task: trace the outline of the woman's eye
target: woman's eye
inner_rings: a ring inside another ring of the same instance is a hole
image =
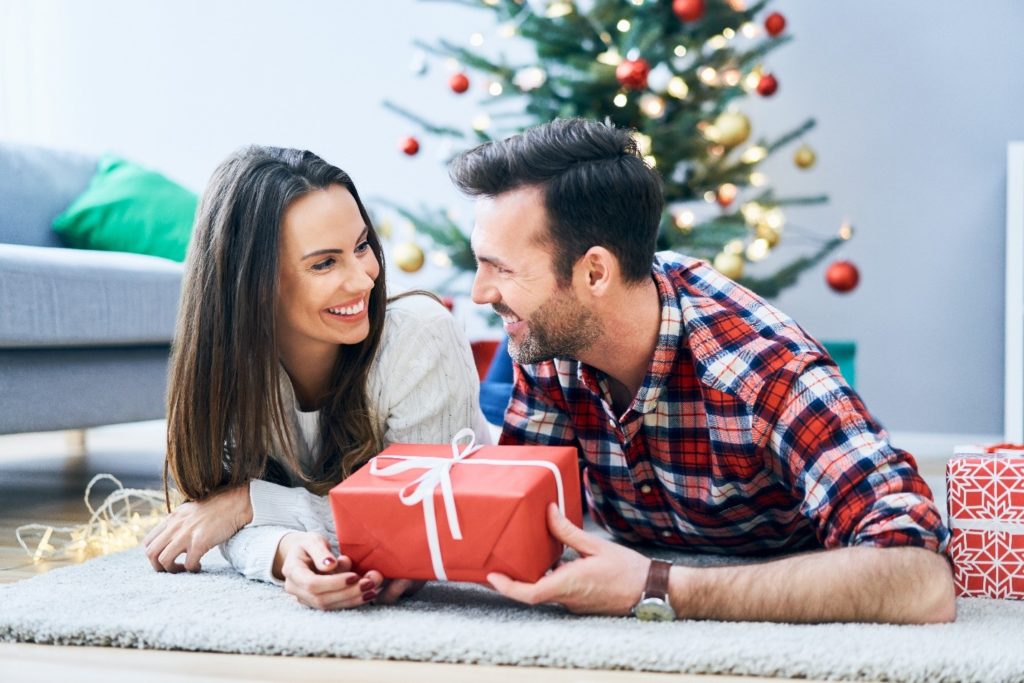
[[[316,271],[322,271],[327,269],[335,263],[335,259],[333,257],[324,260],[313,265],[312,269]]]
[[[370,249],[370,244],[367,240],[358,245],[356,249],[356,253],[364,253]]]

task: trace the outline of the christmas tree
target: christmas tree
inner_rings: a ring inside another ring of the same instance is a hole
[[[483,34],[473,34],[468,47],[447,42],[418,43],[418,69],[425,74],[428,56],[442,59],[454,69],[447,85],[453,93],[480,92],[464,127],[440,125],[394,101],[384,105],[419,126],[424,134],[468,147],[507,136],[558,117],[585,117],[631,128],[646,161],[663,175],[667,205],[659,235],[659,246],[711,261],[718,270],[766,297],[774,297],[853,234],[846,223],[833,238],[812,238],[814,250],[782,264],[772,264],[773,251],[783,238],[787,207],[826,202],[827,196],[778,196],[758,167],[769,155],[798,144],[792,159],[801,170],[815,164],[814,150],[799,140],[815,126],[811,118],[775,139],[752,139],[752,124],[739,105],[745,97],[771,97],[779,87],[779,79],[765,68],[765,56],[789,40],[784,16],[776,11],[762,17],[767,1],[744,7],[744,0],[447,0],[493,13],[497,39],[525,41],[533,54],[524,62],[489,53]],[[455,273],[441,288],[457,294],[456,283],[475,267],[467,236],[470,226],[459,225],[445,209],[394,207],[438,248]],[[394,259],[403,270],[415,271],[423,264],[423,255],[414,244],[402,244]],[[400,149],[411,156],[420,152],[421,140],[411,135],[400,141]],[[763,262],[758,276],[745,272],[748,263]]]

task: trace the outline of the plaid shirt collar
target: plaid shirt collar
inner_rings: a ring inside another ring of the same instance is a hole
[[[624,423],[654,411],[680,354],[680,349],[686,345],[683,323],[683,313],[675,287],[662,270],[661,264],[657,263],[652,271],[660,302],[661,312],[658,340],[642,385],[623,417]],[[595,394],[604,397],[609,404],[611,394],[608,384],[608,376],[601,371],[579,361],[577,369],[577,375],[581,383]]]

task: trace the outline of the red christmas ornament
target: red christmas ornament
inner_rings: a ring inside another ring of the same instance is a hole
[[[684,22],[691,22],[696,21],[703,17],[705,10],[705,0],[674,0],[672,5],[673,11],[680,20]]]
[[[826,269],[826,281],[833,290],[840,293],[846,293],[855,289],[859,282],[859,272],[856,266],[850,261],[835,261]]]
[[[650,65],[645,59],[640,58],[633,60],[624,60],[616,67],[616,79],[625,87],[632,90],[639,90],[644,89],[647,85],[647,80],[650,69]]]
[[[756,88],[756,89],[759,94],[766,97],[773,95],[778,90],[778,81],[772,74],[765,74],[761,76]]]
[[[467,91],[470,85],[470,79],[463,73],[456,73],[449,78],[449,86],[454,93],[461,94]]]
[[[786,24],[786,19],[780,12],[773,12],[766,17],[764,24],[766,31],[770,36],[775,37],[779,35],[784,31]]]
[[[399,140],[399,149],[407,155],[412,156],[416,155],[420,148],[419,141],[414,137],[410,136]]]

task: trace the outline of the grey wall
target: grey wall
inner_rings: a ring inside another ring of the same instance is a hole
[[[1002,431],[1002,287],[1006,141],[1024,138],[1024,98],[1022,85],[1024,2],[997,0],[972,5],[931,0],[835,0],[831,2],[780,0],[773,6],[787,15],[795,41],[771,57],[767,65],[781,80],[775,98],[744,103],[758,133],[778,134],[812,114],[820,124],[807,140],[820,155],[813,173],[798,172],[786,157],[766,165],[774,187],[789,193],[828,191],[831,204],[791,215],[792,224],[828,234],[847,216],[857,228],[856,239],[840,252],[860,265],[863,283],[854,294],[839,297],[823,286],[821,267],[776,302],[820,338],[858,341],[858,385],[873,411],[889,428],[906,431],[993,433]],[[395,152],[395,139],[414,130],[378,105],[387,96],[441,122],[469,121],[476,108],[447,91],[444,66],[436,63],[426,78],[416,78],[409,69],[413,38],[446,36],[463,44],[478,29],[496,42],[488,14],[445,4],[390,0],[378,2],[273,2],[0,0],[0,136],[89,151],[116,151],[161,170],[195,189],[201,188],[215,164],[232,148],[253,141],[311,148],[350,171],[363,193],[411,202],[442,201],[467,209],[451,190],[430,146],[412,160]],[[438,274],[429,272],[411,283],[427,284]]]

